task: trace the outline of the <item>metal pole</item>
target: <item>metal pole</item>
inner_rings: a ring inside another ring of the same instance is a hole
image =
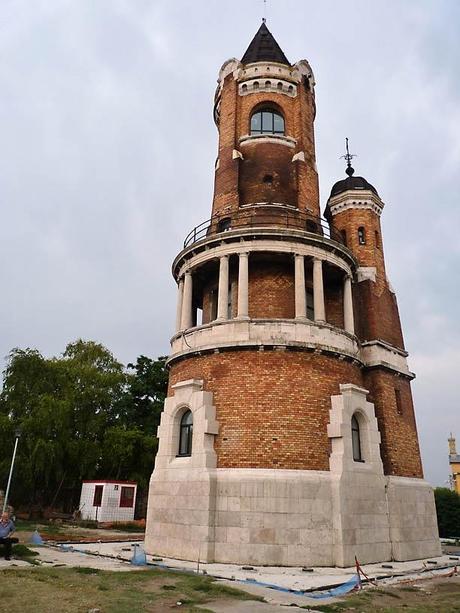
[[[19,438],[19,436],[16,436],[15,444],[12,459],[9,475],[5,497],[3,507],[3,513],[5,512],[7,505],[9,493],[12,477],[14,466],[17,449]]]

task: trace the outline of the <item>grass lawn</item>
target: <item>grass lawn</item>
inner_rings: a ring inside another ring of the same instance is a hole
[[[28,569],[8,568],[0,572],[0,610],[10,613],[25,613],[29,612],[42,613],[86,613],[92,609],[100,609],[101,613],[135,613],[139,612],[162,613],[178,603],[183,603],[178,609],[185,612],[206,611],[205,603],[221,599],[258,600],[258,598],[241,591],[220,584],[205,576],[197,576],[155,569],[124,572],[103,571],[84,567],[76,568],[37,568]]]

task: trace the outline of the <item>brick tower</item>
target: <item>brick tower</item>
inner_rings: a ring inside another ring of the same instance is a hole
[[[215,99],[214,117],[220,134],[211,219],[193,229],[173,264],[173,274],[178,286],[176,330],[171,342],[169,391],[158,432],[159,448],[150,488],[146,540],[146,551],[176,558],[220,562],[282,565],[352,565],[356,554],[361,563],[418,558],[440,554],[432,489],[423,479],[410,386],[413,376],[407,365],[395,295],[386,278],[380,222],[383,204],[376,189],[348,167],[348,177],[334,185],[324,213],[327,223],[321,216],[314,142],[315,80],[307,60],[291,64],[263,22],[241,61],[230,59],[221,68]]]

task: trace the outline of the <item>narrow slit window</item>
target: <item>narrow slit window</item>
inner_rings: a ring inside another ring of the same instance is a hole
[[[306,314],[308,319],[312,321],[314,321],[315,317],[314,316],[314,299],[313,292],[312,288],[306,288],[306,304],[307,310]]]
[[[358,241],[359,245],[365,245],[366,243],[365,228],[361,226],[361,227],[358,228]]]
[[[377,231],[375,231],[375,245],[377,249],[380,249],[380,239],[379,232]]]
[[[396,408],[397,412],[399,415],[403,415],[403,409],[401,396],[401,392],[399,389],[395,388],[395,392]]]
[[[354,414],[351,421],[352,441],[353,461],[363,462],[361,449],[361,445],[360,428],[358,420]]]
[[[179,450],[178,456],[190,456],[192,451],[193,420],[192,414],[190,410],[187,410],[182,417],[180,423]]]
[[[218,299],[218,293],[217,288],[213,288],[210,293],[210,321],[213,321],[217,319]]]

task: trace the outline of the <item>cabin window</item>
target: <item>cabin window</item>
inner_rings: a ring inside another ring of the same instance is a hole
[[[135,488],[128,486],[122,486],[121,491],[119,507],[124,508],[132,508],[134,505],[134,492]]]

